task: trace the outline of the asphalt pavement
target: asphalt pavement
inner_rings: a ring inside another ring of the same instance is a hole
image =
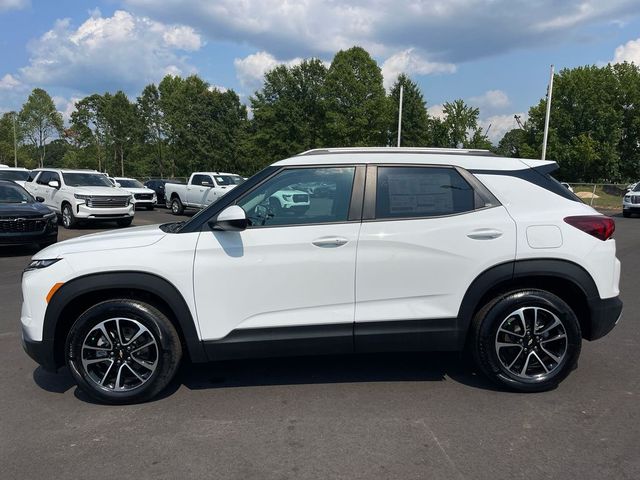
[[[584,343],[578,369],[554,391],[537,394],[519,394],[497,390],[457,354],[395,354],[240,361],[185,366],[166,393],[156,401],[140,405],[117,407],[96,404],[77,390],[66,370],[56,375],[44,372],[21,350],[19,321],[21,272],[35,250],[0,246],[0,479],[68,478],[241,479],[526,479],[640,479],[640,333],[637,324],[640,308],[640,218],[617,218],[616,238],[622,267],[621,291],[625,307],[623,321],[604,340]],[[168,211],[137,212],[133,226],[175,220]],[[93,227],[60,232],[60,240],[96,231]]]

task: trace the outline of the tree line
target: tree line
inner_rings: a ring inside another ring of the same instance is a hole
[[[380,67],[365,50],[357,46],[337,53],[329,66],[317,59],[308,59],[295,66],[279,65],[265,75],[263,86],[250,97],[247,107],[233,90],[218,90],[196,75],[184,77],[167,75],[158,84],[148,84],[134,101],[121,91],[90,95],[78,101],[66,127],[48,92],[35,88],[19,112],[6,112],[0,119],[0,163],[14,164],[14,127],[18,143],[18,164],[32,168],[43,165],[70,168],[93,168],[113,174],[142,177],[153,176],[182,177],[196,170],[229,171],[247,176],[275,161],[312,148],[350,146],[384,146],[396,144],[400,87],[403,86],[402,146],[488,148],[503,156],[540,158],[546,99],[529,109],[529,120],[520,128],[507,132],[496,147],[490,143],[479,123],[480,111],[459,99],[444,103],[442,117],[429,116],[422,90],[407,75],[401,74],[387,94]],[[555,76],[548,150],[548,158],[558,161],[563,181],[620,181],[640,176],[640,69],[627,63],[603,67],[589,66],[563,70]]]

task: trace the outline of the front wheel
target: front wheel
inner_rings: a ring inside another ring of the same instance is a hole
[[[131,225],[133,220],[133,217],[127,217],[129,218],[119,219],[117,221],[117,225],[120,227],[127,227]]]
[[[632,215],[630,211],[624,210],[623,211],[623,217],[628,218],[632,216],[630,215]]]
[[[151,305],[140,301],[128,299],[118,299],[103,302],[91,307],[77,319],[67,337],[66,350],[66,360],[74,379],[81,390],[101,402],[113,404],[123,404],[147,401],[164,389],[175,375],[182,355],[181,343],[175,328],[167,316]]]
[[[567,376],[577,363],[581,347],[581,333],[579,323],[574,313],[567,303],[555,295],[543,290],[520,290],[501,295],[488,303],[474,317],[472,328],[472,348],[474,357],[481,370],[492,380],[511,389],[526,392],[544,391],[554,388]]]
[[[62,225],[67,229],[71,229],[78,223],[74,215],[73,210],[70,204],[66,203],[62,207]]]

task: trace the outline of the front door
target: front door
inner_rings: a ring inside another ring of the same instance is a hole
[[[352,196],[356,167],[284,168],[235,202],[244,209],[251,225],[243,232],[212,231],[208,226],[203,227],[196,250],[194,269],[194,287],[199,325],[203,340],[240,343],[251,338],[269,338],[283,354],[290,347],[308,346],[310,353],[318,343],[328,339],[333,352],[352,351],[352,332],[354,317],[354,292],[356,249],[361,220],[353,215]],[[336,189],[329,193],[312,197],[306,192],[297,190],[295,185],[306,182],[329,183]],[[272,199],[282,197],[289,198],[288,208],[275,207]]]

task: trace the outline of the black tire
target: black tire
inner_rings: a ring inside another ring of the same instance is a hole
[[[131,225],[133,220],[133,217],[127,217],[129,218],[118,219],[117,221],[117,225],[120,227],[127,227]]]
[[[510,389],[525,392],[537,392],[553,389],[572,371],[577,363],[581,348],[581,333],[580,326],[575,314],[566,302],[555,295],[543,290],[527,289],[502,294],[491,301],[478,311],[472,322],[470,347],[475,361],[484,374],[497,383]],[[539,315],[540,323],[547,322],[538,329],[538,335],[530,334],[534,315]],[[558,326],[548,332],[544,332],[548,325],[554,324],[560,322]],[[525,309],[522,317],[514,314],[521,308]],[[549,352],[558,358],[557,362],[544,352]],[[521,337],[517,333],[505,334],[510,331],[523,333]],[[515,362],[511,368],[507,363]],[[507,330],[501,329],[504,324]],[[539,334],[543,332],[548,337]]]
[[[174,377],[178,369],[182,355],[182,349],[180,339],[174,326],[165,314],[151,305],[138,300],[126,299],[115,299],[98,303],[83,313],[74,323],[67,337],[65,356],[67,364],[79,388],[93,398],[101,402],[111,404],[124,404],[144,402],[150,400],[162,391]],[[96,327],[106,320],[106,325],[114,336],[109,341],[118,352],[112,356],[110,352],[104,354],[105,361],[94,364],[102,364],[104,369],[110,368],[102,387],[97,380],[102,374],[96,375],[95,371],[88,371],[83,364],[81,356],[93,355],[91,349],[81,349],[85,340],[89,342],[100,331]],[[133,352],[124,354],[127,327],[139,324],[148,330],[136,340],[131,340],[134,336],[131,332],[128,339],[136,349],[139,345],[134,342],[149,342],[153,340],[155,344],[142,350],[148,357],[155,359],[155,369],[149,374],[144,372],[151,369],[131,360],[126,355],[134,356]],[[116,331],[120,331],[123,337],[122,344],[116,347],[117,339],[112,327],[115,318],[121,319]],[[136,386],[140,381],[130,373],[130,365],[134,366],[145,381]],[[122,386],[119,390],[114,387],[117,378]],[[132,382],[128,387],[126,381]],[[114,365],[119,371],[113,370]],[[121,371],[121,376],[116,374]]]
[[[623,210],[623,217],[628,218],[632,216],[632,213],[628,211]]]
[[[154,205],[148,205],[150,206],[146,206],[146,210],[150,211],[154,210]]]
[[[184,206],[181,201],[179,197],[175,197],[171,202],[171,209],[173,214],[176,215],[182,215],[184,212]]]
[[[78,223],[76,218],[73,212],[73,209],[69,203],[62,203],[62,224],[66,229],[70,229],[75,227]]]

